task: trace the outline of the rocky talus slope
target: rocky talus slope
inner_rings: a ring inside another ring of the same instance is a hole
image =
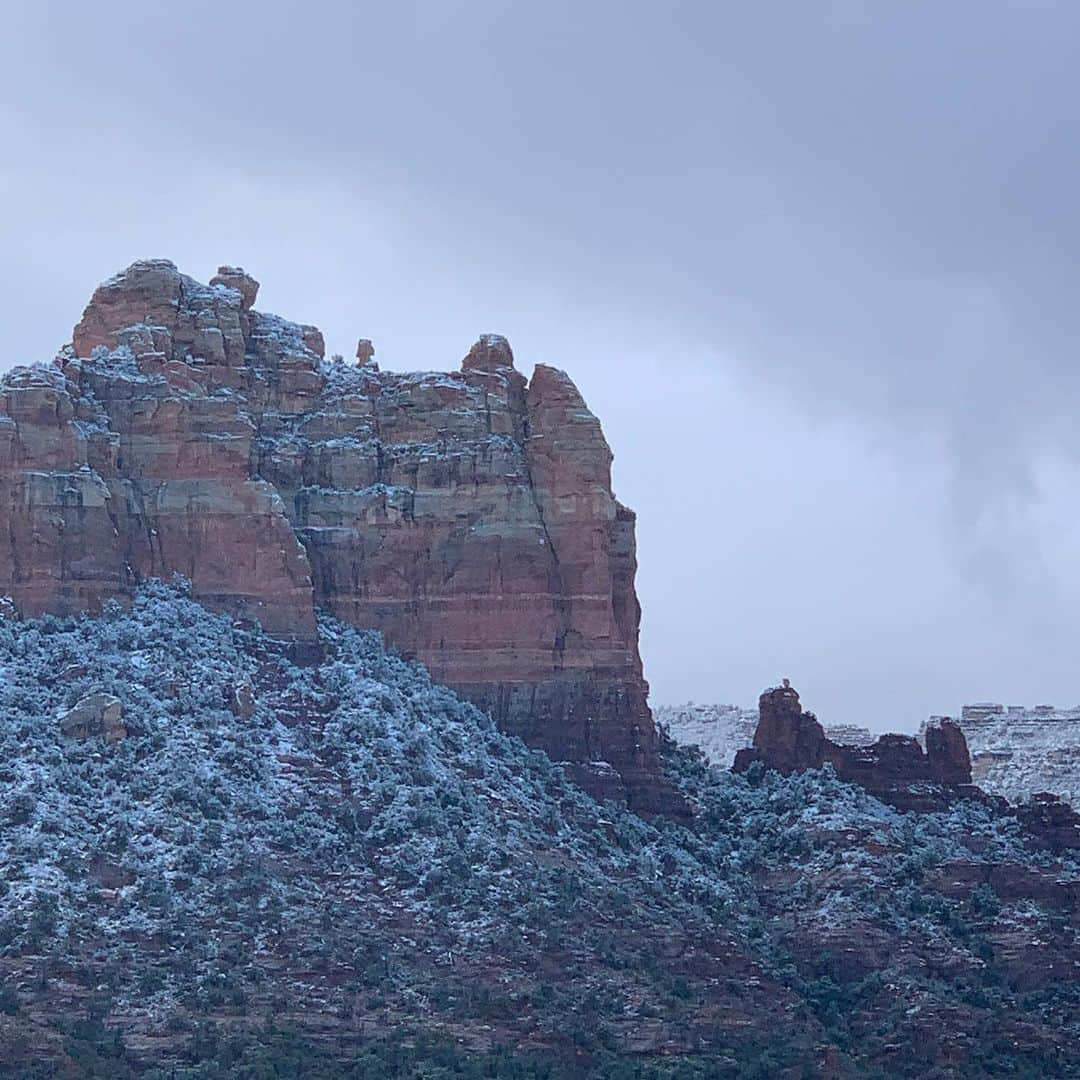
[[[903,812],[838,777],[832,764],[783,775],[758,761],[737,776],[670,742],[660,748],[665,776],[693,811],[693,828],[592,801],[543,753],[500,731],[486,715],[385,649],[378,637],[325,614],[313,626],[318,659],[298,666],[288,643],[197,603],[186,588],[149,583],[97,615],[0,620],[0,1076],[41,1076],[436,1078],[453,1076],[589,1078],[1074,1076],[1080,1068],[1080,871],[1074,853],[1034,844],[1025,824],[992,801],[958,796],[948,784],[930,812]]]
[[[1048,792],[1058,796],[1080,809],[1080,708],[1060,709],[1050,705],[1029,707],[984,703],[964,706],[957,721],[964,732],[971,754],[974,781],[986,790],[1016,801],[1022,801],[1039,792]]]
[[[215,609],[257,622],[273,635],[317,643],[315,608],[322,607],[357,627],[372,628],[495,717],[502,728],[578,766],[579,779],[596,791],[624,794],[640,812],[683,812],[661,783],[658,750],[638,648],[634,515],[611,494],[609,444],[570,378],[555,367],[538,365],[530,381],[516,370],[509,344],[496,334],[479,338],[456,372],[401,375],[381,372],[363,340],[355,364],[326,362],[321,332],[254,309],[258,282],[229,266],[204,285],[162,260],[138,262],[98,288],[66,347],[52,364],[16,368],[0,380],[0,590],[26,615],[98,612],[109,598],[130,598],[141,581],[181,573],[191,580],[195,596]]]

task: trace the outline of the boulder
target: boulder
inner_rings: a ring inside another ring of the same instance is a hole
[[[123,713],[123,703],[115,696],[103,693],[96,693],[83,698],[59,717],[60,732],[66,737],[75,739],[104,738],[108,742],[115,742],[126,737],[127,731],[122,721]]]
[[[215,276],[211,280],[210,285],[222,285],[236,290],[241,296],[243,309],[250,309],[254,304],[259,288],[259,282],[241,268],[228,266],[220,266]]]
[[[246,679],[238,682],[232,687],[230,707],[235,716],[241,719],[250,719],[255,713],[255,692],[252,683]]]

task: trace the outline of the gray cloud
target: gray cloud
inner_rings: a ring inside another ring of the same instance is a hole
[[[322,325],[333,349],[370,335],[390,367],[451,367],[480,330],[507,332],[525,368],[539,359],[569,368],[606,424],[622,496],[640,510],[646,661],[657,699],[752,699],[761,684],[790,673],[822,717],[904,727],[972,696],[1079,700],[1069,630],[1080,610],[1075,519],[1079,216],[1075,61],[1080,12],[1073,3],[612,3],[186,4],[181,10],[126,1],[93,5],[47,0],[9,12],[0,51],[2,365],[47,358],[64,339],[95,282],[140,255],[165,255],[204,277],[221,261],[243,262],[264,281],[261,306]]]

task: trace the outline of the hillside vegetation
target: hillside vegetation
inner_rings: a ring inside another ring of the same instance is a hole
[[[128,610],[112,604],[100,617],[0,622],[0,1064],[4,1075],[433,1077],[984,1076],[1067,1076],[1080,1069],[1078,866],[1032,848],[1013,819],[973,801],[936,814],[900,814],[824,771],[785,778],[756,769],[742,777],[708,767],[700,755],[667,741],[664,767],[696,811],[693,828],[642,818],[586,797],[542,752],[531,750],[368,634],[321,617],[322,661],[297,665],[292,649],[196,604],[180,583],[146,585]],[[124,738],[65,736],[62,715],[94,693],[122,702]]]

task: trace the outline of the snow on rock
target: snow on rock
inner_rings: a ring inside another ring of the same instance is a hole
[[[129,599],[141,581],[184,573],[204,603],[285,637],[315,639],[317,606],[360,628],[373,629],[491,714],[502,728],[561,759],[582,763],[601,758],[618,771],[627,799],[642,813],[686,814],[664,785],[639,651],[634,518],[612,493],[610,449],[598,422],[567,375],[539,365],[530,382],[517,369],[506,337],[484,333],[453,372],[381,373],[368,340],[360,339],[356,365],[328,361],[320,330],[254,309],[259,283],[240,267],[224,266],[204,285],[165,260],[139,261],[99,287],[54,365],[12,370],[0,380],[0,595],[9,596],[24,616],[96,612],[111,598]]]
[[[1047,704],[1030,707],[983,702],[964,706],[958,722],[966,738],[971,756],[973,781],[987,791],[1001,795],[1013,802],[1021,802],[1040,792],[1055,794],[1080,810],[1080,707],[1060,708]],[[927,727],[936,717],[921,726],[920,738],[924,738]]]
[[[63,712],[59,718],[60,729],[65,737],[82,739],[103,737],[110,743],[126,737],[126,730],[122,722],[123,705],[120,699],[111,694],[95,693],[82,698],[71,708]]]

